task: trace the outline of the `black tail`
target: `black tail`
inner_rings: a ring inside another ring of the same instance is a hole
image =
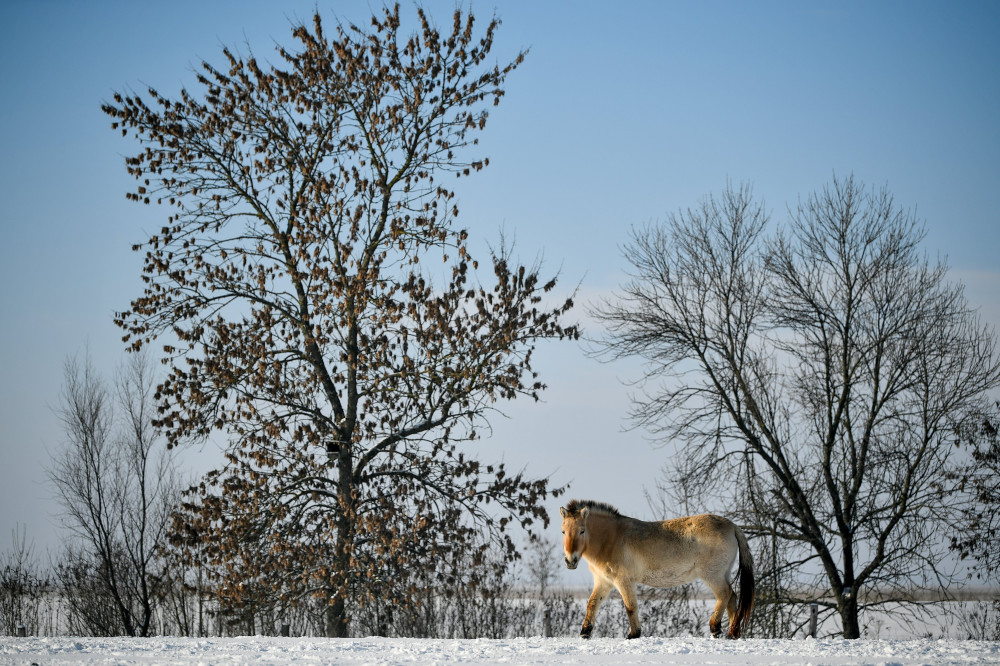
[[[751,615],[754,605],[755,582],[753,570],[753,561],[752,554],[745,536],[737,526],[735,532],[737,538],[739,550],[739,562],[737,575],[739,592],[736,615],[730,618],[729,636],[733,638],[738,638],[745,632],[749,625]]]

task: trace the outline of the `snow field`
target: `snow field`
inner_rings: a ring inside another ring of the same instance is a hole
[[[223,638],[23,638],[1,637],[0,642],[0,664],[62,664],[267,665],[341,664],[345,665],[518,664],[695,664],[706,666],[721,664],[815,664],[834,665],[865,664],[888,666],[1000,664],[1000,642],[940,640],[817,640],[755,639],[731,641],[702,638],[643,638],[632,641],[617,639],[539,638],[452,640],[381,638],[339,639],[259,637]]]

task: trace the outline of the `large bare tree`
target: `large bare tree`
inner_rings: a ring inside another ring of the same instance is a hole
[[[489,57],[499,19],[476,31],[472,14],[457,10],[443,31],[419,8],[412,34],[403,29],[398,6],[379,12],[368,27],[338,24],[328,36],[319,17],[294,29],[296,48],[280,48],[274,66],[225,49],[225,68],[203,63],[198,77],[201,93],[118,95],[104,108],[116,128],[138,140],[142,149],[126,162],[138,184],[130,199],[167,206],[171,212],[163,228],[135,248],[145,253],[145,292],[117,319],[134,349],[160,340],[172,372],[159,388],[164,410],[160,422],[173,444],[221,431],[229,438],[228,465],[209,477],[180,525],[179,543],[207,542],[216,560],[291,596],[320,595],[327,605],[327,634],[346,635],[350,603],[385,591],[412,557],[428,563],[461,541],[513,548],[503,528],[548,517],[541,503],[549,491],[546,480],[531,480],[462,455],[454,443],[477,437],[498,401],[536,395],[543,388],[532,368],[532,353],[538,340],[576,336],[575,328],[559,322],[572,303],[541,304],[556,281],[541,279],[539,267],[517,266],[503,245],[491,257],[490,282],[479,282],[466,231],[453,225],[458,209],[449,182],[483,168],[489,160],[473,153],[490,106],[500,103],[505,79],[523,60],[523,51],[506,65],[491,64]],[[491,539],[474,538],[485,528]]]
[[[674,490],[703,499],[712,491],[727,499],[730,507],[747,506],[744,522],[788,545],[782,551],[802,575],[819,571],[815,584],[828,591],[817,601],[839,615],[844,637],[860,637],[859,613],[872,604],[902,599],[910,585],[944,580],[948,574],[940,521],[954,507],[943,483],[956,432],[981,413],[988,391],[1000,383],[1000,368],[992,330],[982,325],[957,286],[947,282],[945,264],[930,261],[918,250],[924,231],[912,213],[898,207],[886,190],[867,189],[852,177],[838,179],[791,210],[788,223],[770,236],[769,215],[748,187],[728,187],[720,197],[707,197],[699,207],[670,215],[666,222],[636,230],[624,254],[633,267],[632,279],[596,312],[608,327],[605,350],[611,357],[639,356],[647,362],[644,390],[635,403],[634,418],[677,447],[671,471]],[[786,590],[789,601],[811,600]]]

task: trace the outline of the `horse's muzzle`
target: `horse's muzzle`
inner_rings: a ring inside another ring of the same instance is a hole
[[[567,568],[571,570],[576,569],[579,563],[579,558],[572,558],[566,557],[565,561]]]

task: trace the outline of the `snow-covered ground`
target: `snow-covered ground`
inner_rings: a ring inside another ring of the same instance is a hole
[[[302,666],[311,664],[378,665],[403,664],[696,664],[703,666],[719,664],[810,664],[935,665],[1000,664],[1000,642],[946,640],[776,640],[756,639],[732,641],[703,638],[643,638],[629,642],[623,639],[529,638],[498,640],[442,640],[383,638],[343,639],[256,637],[201,639],[159,637],[146,639],[116,638],[0,638],[0,664],[218,664],[292,664]]]

